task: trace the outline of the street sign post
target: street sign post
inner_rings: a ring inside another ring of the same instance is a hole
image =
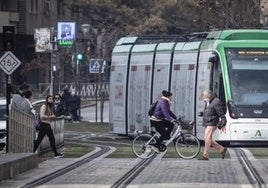
[[[106,62],[102,59],[90,59],[89,69],[90,73],[94,73],[98,74],[100,73],[104,73],[105,63]]]
[[[0,66],[3,71],[8,75],[12,74],[20,65],[21,63],[19,59],[18,61],[18,59],[11,51],[7,51],[0,59]]]
[[[9,118],[8,120],[9,114],[9,109],[11,90],[11,80],[10,76],[21,64],[20,60],[10,51],[7,51],[0,59],[0,67],[7,75],[7,83],[6,91],[7,89],[6,98],[6,119],[6,135],[7,133],[6,140],[6,153],[8,153],[9,147]]]
[[[98,108],[98,103],[97,105],[98,97],[98,91],[99,93],[98,89],[101,76],[100,78],[100,75],[104,73],[105,68],[106,64],[105,60],[101,59],[90,59],[89,64],[89,72],[95,74],[96,88],[95,101],[96,99],[96,115],[95,119],[97,123],[98,115],[97,116]],[[103,122],[103,116],[102,118],[103,113],[101,112],[101,122]],[[103,105],[102,106],[102,110],[103,112]],[[103,103],[101,100],[101,104],[103,104]],[[100,99],[102,100],[102,98]]]

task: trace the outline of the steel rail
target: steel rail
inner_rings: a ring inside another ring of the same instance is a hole
[[[106,146],[97,146],[102,149],[101,150],[89,156],[77,161],[76,162],[69,165],[56,171],[44,176],[26,184],[22,186],[19,187],[24,188],[30,188],[35,187],[39,185],[41,185],[54,179],[80,166],[97,158],[103,155],[109,151],[110,149],[110,147]]]
[[[252,164],[243,150],[239,148],[237,148],[236,147],[235,152],[238,158],[238,160],[243,167],[243,170],[247,177],[249,181],[253,186],[253,187],[260,188],[267,188],[267,187],[264,181],[261,177],[257,170],[254,168],[253,164]]]
[[[131,183],[133,179],[134,179],[144,170],[146,166],[150,164],[157,155],[155,153],[154,156],[148,159],[143,159],[137,164],[126,173],[110,187],[113,188],[124,188]]]

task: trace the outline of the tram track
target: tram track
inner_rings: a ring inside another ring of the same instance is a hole
[[[81,166],[86,163],[90,162],[95,159],[100,157],[110,151],[110,147],[108,146],[91,143],[86,143],[80,139],[79,138],[75,138],[73,139],[66,139],[66,142],[76,144],[89,145],[97,147],[101,148],[100,149],[100,150],[87,157],[81,159],[67,166],[57,170],[56,171],[42,177],[29,182],[22,186],[19,187],[21,188],[29,188],[38,186],[42,185],[63,175]],[[130,184],[132,180],[140,174],[146,167],[146,166],[150,164],[157,155],[156,154],[151,158],[147,159],[143,159],[134,166],[128,171],[111,186],[111,188],[118,188],[125,187]]]
[[[234,149],[240,163],[243,169],[243,170],[252,186],[255,188],[267,188],[265,181],[262,178],[258,171],[254,166],[245,153],[242,148],[238,148]]]
[[[119,179],[110,187],[113,188],[123,188],[130,184],[132,180],[136,177],[144,170],[146,166],[150,164],[156,156],[156,154],[151,158],[147,159],[143,159],[136,165],[132,168]]]
[[[60,176],[65,174],[70,171],[75,169],[82,165],[91,161],[107,153],[110,149],[110,147],[106,146],[97,146],[101,149],[89,156],[82,158],[82,159],[75,162],[51,173],[35,180],[26,184],[22,186],[19,187],[21,188],[30,188],[38,186],[50,181]]]
[[[78,160],[71,164],[66,166],[40,178],[36,179],[19,187],[26,188],[34,187],[45,184],[71,171],[76,169],[85,164],[94,160],[95,159],[100,158],[106,155],[110,152],[111,154],[111,148],[108,143],[96,143],[85,141],[82,136],[80,139],[76,137],[77,138],[72,138],[66,139],[66,143],[82,144],[88,146],[94,146],[100,149],[98,151],[96,150],[95,152]],[[241,166],[241,169],[245,175],[250,185],[255,188],[267,188],[266,184],[262,177],[261,171],[258,172],[259,168],[251,161],[249,157],[245,152],[243,148],[233,148],[234,153],[237,158],[237,160]],[[112,188],[121,188],[126,187],[132,183],[150,164],[154,160],[157,155],[155,155],[149,159],[139,159],[135,165],[130,167],[127,171],[113,180],[115,181],[110,184]]]

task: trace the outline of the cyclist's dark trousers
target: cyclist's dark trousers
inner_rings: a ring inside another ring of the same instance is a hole
[[[34,142],[34,152],[36,151],[44,137],[46,135],[48,136],[50,143],[50,145],[55,155],[56,153],[57,155],[57,152],[55,144],[55,139],[52,128],[51,128],[50,124],[42,122],[40,125],[38,136],[36,140]]]
[[[159,121],[152,121],[151,119],[151,125],[155,127],[156,131],[160,133],[161,136],[158,138],[156,142],[157,142],[156,145],[158,147],[160,146],[163,140],[166,140],[170,138],[170,135],[173,129],[174,125],[174,124],[170,122],[165,120]]]

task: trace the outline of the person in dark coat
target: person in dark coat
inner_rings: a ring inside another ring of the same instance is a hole
[[[64,116],[67,112],[67,108],[65,102],[61,99],[61,95],[59,94],[55,94],[54,96],[53,109],[54,113],[56,116],[57,117]]]
[[[172,94],[171,92],[164,90],[163,89],[162,94],[163,96],[159,99],[155,109],[154,114],[150,117],[150,121],[152,126],[155,127],[156,131],[160,133],[161,136],[157,139],[156,143],[152,148],[155,152],[159,153],[159,148],[162,143],[163,140],[166,140],[170,138],[170,135],[174,127],[173,121],[178,118],[177,117],[171,110],[170,107],[171,106]]]
[[[62,101],[65,105],[66,110],[64,115],[66,116],[70,116],[69,111],[70,111],[69,102],[69,101],[71,94],[69,91],[68,87],[66,85],[63,89],[63,92],[61,98]]]
[[[69,107],[71,111],[73,120],[74,123],[78,123],[79,122],[78,111],[78,110],[80,106],[80,98],[75,94],[75,90],[72,90],[71,92],[71,96],[69,98],[69,102],[68,100]]]
[[[213,134],[217,128],[217,127],[224,131],[225,131],[226,119],[225,114],[222,107],[222,103],[219,98],[215,97],[212,91],[211,90],[207,90],[203,92],[203,98],[205,102],[205,107],[203,113],[202,112],[203,118],[203,123],[205,127],[205,135],[204,137],[205,145],[202,157],[197,159],[200,160],[209,160],[209,151],[211,146],[221,153],[222,159],[224,159],[227,149],[225,148],[221,145],[216,142],[212,137]]]

